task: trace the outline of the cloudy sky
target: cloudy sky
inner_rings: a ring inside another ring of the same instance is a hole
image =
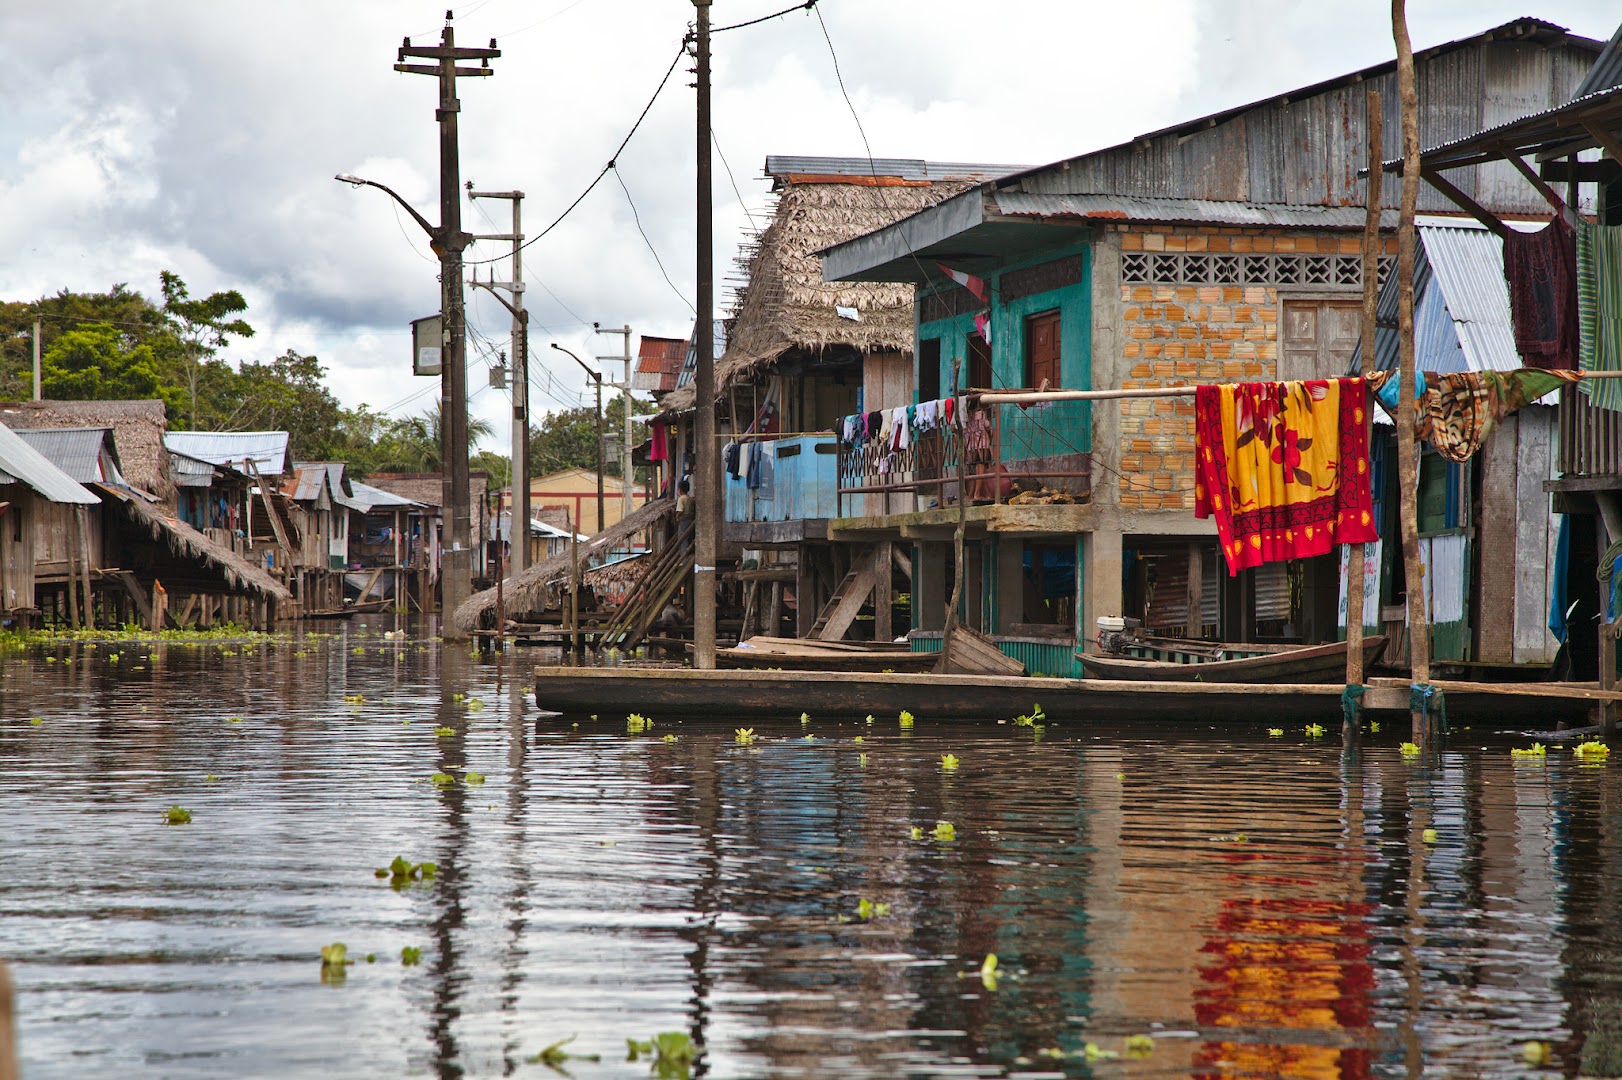
[[[435,80],[391,70],[402,37],[432,45],[443,23],[445,0],[55,0],[48,4],[0,4],[0,96],[0,298],[25,301],[62,288],[100,292],[118,281],[155,296],[160,269],[177,270],[196,294],[238,288],[248,299],[257,337],[230,350],[232,359],[269,358],[290,348],[320,356],[343,402],[416,413],[431,403],[439,381],[410,375],[408,320],[437,310],[436,268],[420,230],[381,193],[334,182],[336,172],[388,183],[433,221],[438,220]],[[875,155],[1037,165],[1390,58],[1389,6],[1379,0],[1002,0],[819,0],[839,68]],[[689,0],[471,0],[453,5],[459,44],[499,43],[494,77],[461,82],[462,177],[485,189],[523,189],[525,230],[532,235],[562,212],[600,170],[660,81],[693,14]],[[685,337],[694,297],[693,96],[682,64],[617,164],[629,198],[611,174],[555,230],[525,251],[538,410],[581,404],[583,374],[546,344],[554,340],[585,357],[619,351],[618,337],[592,337],[591,322]],[[714,135],[738,189],[715,159],[717,279],[727,276],[738,240],[768,202],[761,170],[767,153],[856,156],[865,152],[816,15],[803,11],[715,38]],[[1410,27],[1418,48],[1465,35],[1532,14],[1603,41],[1616,29],[1617,6],[1598,0],[1409,0]],[[491,297],[470,294],[472,403],[507,441],[506,397],[487,387],[487,359],[508,344],[510,318]],[[781,10],[790,0],[715,0],[718,27]],[[474,232],[507,232],[506,202],[464,204],[464,227]],[[668,283],[636,226],[630,201],[672,282]],[[470,258],[495,257],[505,245],[485,243]]]

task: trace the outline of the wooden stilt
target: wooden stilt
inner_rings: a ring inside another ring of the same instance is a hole
[[[1362,244],[1363,295],[1360,372],[1366,376],[1375,370],[1377,324],[1379,229],[1382,206],[1382,143],[1383,135],[1381,98],[1377,91],[1368,91],[1366,98],[1366,109],[1370,170],[1365,194],[1366,210]],[[1351,544],[1348,554],[1346,637],[1348,643],[1346,677],[1347,687],[1361,687],[1365,680],[1363,643],[1365,618],[1364,591],[1366,544]],[[1343,740],[1354,740],[1359,728],[1354,718],[1343,726]],[[1365,425],[1372,424],[1372,409]]]
[[[1417,529],[1417,467],[1419,456],[1415,438],[1415,357],[1413,297],[1413,272],[1415,256],[1414,221],[1420,177],[1420,158],[1417,96],[1411,43],[1406,22],[1405,0],[1392,0],[1392,19],[1398,59],[1397,65],[1404,151],[1404,167],[1398,237],[1399,355],[1399,400],[1396,421],[1400,494],[1400,519],[1406,580],[1411,680],[1415,687],[1427,687],[1430,680],[1430,641]],[[1431,710],[1422,706],[1411,710],[1413,742],[1424,746],[1432,734]]]
[[[75,505],[72,509],[79,526],[80,560],[83,590],[84,620],[86,628],[94,628],[96,624],[94,601],[94,593],[91,581],[91,553],[89,519],[88,509],[83,505]]]
[[[70,507],[69,520],[69,534],[66,554],[67,580],[66,594],[69,611],[69,619],[71,627],[76,630],[81,626],[77,594],[77,572],[76,567],[78,543],[78,516],[72,513]]]
[[[14,990],[8,967],[4,961],[0,961],[0,1080],[19,1080],[20,1074],[16,1051],[14,1015]]]

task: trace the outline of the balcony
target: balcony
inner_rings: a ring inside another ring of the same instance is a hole
[[[724,473],[723,536],[727,540],[745,543],[782,543],[826,538],[826,520],[835,516],[838,508],[837,476],[838,446],[834,435],[795,435],[773,440],[753,440],[740,444],[740,476]],[[751,470],[751,456],[759,455]]]
[[[905,513],[956,506],[959,501],[959,465],[968,505],[1057,502],[1067,504],[1086,503],[1090,495],[1090,402],[1062,401],[1027,405],[968,406],[959,425],[941,425],[930,431],[911,433],[906,448],[898,450],[873,437],[858,444],[840,444],[838,460],[838,517],[847,518]]]

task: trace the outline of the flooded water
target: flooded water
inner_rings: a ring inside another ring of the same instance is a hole
[[[704,1049],[693,1074],[717,1077],[1307,1077],[1576,1075],[1622,1064],[1622,761],[1586,766],[1561,748],[1534,762],[1511,758],[1509,740],[1463,730],[1432,758],[1404,759],[1396,732],[1372,735],[1354,752],[1290,725],[1280,738],[1244,721],[1171,729],[899,724],[756,725],[753,744],[740,745],[732,724],[664,724],[633,734],[623,716],[540,721],[522,699],[533,655],[485,659],[361,626],[256,645],[78,645],[0,654],[0,954],[14,964],[24,1076],[556,1076],[530,1056],[573,1035],[562,1070],[579,1079],[653,1076],[646,1060],[626,1062],[626,1040],[682,1031]],[[437,878],[396,887],[373,873],[396,858],[437,864]],[[323,969],[321,948],[339,941],[354,964]],[[1547,1064],[1528,1064],[1525,1042],[1549,1043]],[[1151,1036],[1145,1057],[1125,1056],[1128,1037]],[[190,810],[190,824],[166,825],[169,806]]]

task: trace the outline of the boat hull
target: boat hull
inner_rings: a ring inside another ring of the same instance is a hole
[[[1097,679],[1166,682],[1219,682],[1273,684],[1286,683],[1345,683],[1347,643],[1343,641],[1259,655],[1195,663],[1183,663],[1149,660],[1105,654],[1077,653],[1077,658],[1089,676]],[[1375,662],[1387,643],[1384,635],[1364,638],[1365,671]]]

